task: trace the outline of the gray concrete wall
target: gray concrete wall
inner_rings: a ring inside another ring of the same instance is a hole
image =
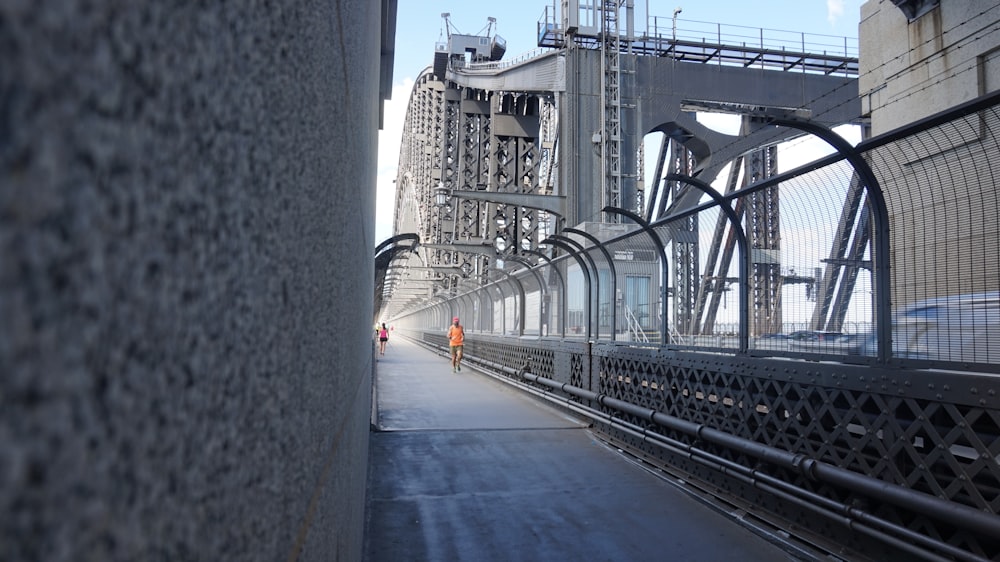
[[[987,169],[995,142],[993,113],[983,112],[978,132],[958,126],[923,134],[892,152],[871,157],[888,204],[892,245],[891,266],[894,305],[900,307],[932,297],[1000,290],[997,268],[1000,261],[1000,223],[995,183]],[[864,111],[869,115],[873,134],[884,133],[1000,89],[1000,34],[995,31],[1000,20],[1000,4],[989,5],[978,0],[948,0],[910,23],[902,10],[887,0],[870,0],[861,6],[860,41],[861,50],[859,86]]]
[[[371,337],[380,16],[379,2],[174,2],[50,1],[0,3],[0,514],[1,560],[352,560],[361,556],[372,364]]]
[[[1000,19],[1000,4],[978,0],[951,0],[944,2],[911,22],[900,8],[888,0],[869,0],[862,5],[859,29],[860,57],[859,91],[864,113],[871,118],[872,135],[878,135],[950,108],[1000,88],[1000,35],[994,31]]]

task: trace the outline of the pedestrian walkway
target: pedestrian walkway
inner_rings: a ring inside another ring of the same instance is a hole
[[[787,552],[688,495],[673,484],[598,439],[583,422],[465,365],[460,373],[453,373],[448,358],[397,337],[377,364],[377,423],[370,439],[370,467],[365,557],[369,562],[432,561],[768,561],[795,559]]]

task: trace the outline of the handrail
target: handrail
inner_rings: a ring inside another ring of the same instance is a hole
[[[494,71],[503,70],[529,62],[557,52],[549,48],[542,48],[540,47],[521,54],[511,59],[498,61],[482,62],[471,62],[467,63],[463,60],[453,60],[450,67],[451,71],[466,73],[477,73],[487,71]]]
[[[590,390],[530,373],[527,365],[517,373],[524,379],[638,418],[695,438],[700,442],[714,444],[783,468],[800,473],[812,480],[829,484],[905,508],[940,521],[946,521],[989,537],[1000,536],[1000,518],[968,506],[949,501],[835,466],[800,453],[794,453],[736,436],[703,424],[689,421]],[[957,552],[951,546],[844,505],[841,509],[851,516],[864,515],[865,524],[880,523],[894,531],[905,533],[908,539],[931,544],[936,548]],[[690,445],[680,444],[684,448],[695,451],[698,456],[711,455]]]
[[[632,341],[641,341],[644,343],[649,343],[649,339],[635,315],[632,311],[630,307],[623,305],[627,325],[629,333],[633,335],[635,339]]]
[[[797,70],[827,74],[841,73],[847,76],[857,76],[859,72],[859,47],[857,38],[761,28],[677,19],[673,17],[646,15],[646,29],[630,37],[622,36],[623,51],[642,55],[670,56],[678,60],[706,63],[713,62],[722,65],[756,66],[786,71]],[[547,8],[537,25],[539,46],[563,48],[568,36],[562,28],[554,10],[550,16]],[[576,29],[572,37],[576,44],[596,48],[601,44],[598,26]]]

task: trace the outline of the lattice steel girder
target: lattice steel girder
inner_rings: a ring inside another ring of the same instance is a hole
[[[762,71],[758,68],[681,63],[666,57],[622,55],[621,67],[630,70],[620,82],[622,147],[621,173],[623,178],[633,177],[635,164],[630,157],[644,134],[671,123],[686,131],[692,141],[684,143],[693,153],[699,177],[710,180],[725,164],[750,150],[800,133],[773,128],[756,131],[744,139],[716,132],[698,123],[693,115],[687,115],[683,108],[690,104],[731,103],[754,108],[783,108],[791,115],[809,114],[812,120],[830,126],[857,121],[862,113],[855,78],[798,72]],[[555,192],[569,196],[568,224],[577,224],[597,215],[603,205],[600,175],[594,176],[594,170],[602,171],[601,150],[582,150],[594,145],[594,134],[602,130],[605,111],[601,104],[603,56],[600,51],[581,48],[550,52],[521,64],[492,73],[448,72],[449,79],[465,87],[496,91],[553,93],[557,100],[560,127],[559,156],[559,186]],[[621,204],[631,204],[631,198]]]
[[[777,333],[782,331],[782,310],[781,301],[782,281],[780,267],[780,215],[778,186],[751,193],[746,199],[746,229],[752,252],[752,305],[753,317],[752,334]],[[769,178],[777,172],[777,148],[772,146],[754,151],[749,155],[744,178],[744,186]]]
[[[682,110],[707,105],[726,107],[735,115],[751,108],[763,118],[771,116],[796,116],[807,112],[811,120],[829,127],[860,121],[861,109],[855,78],[784,72],[764,72],[736,67],[693,64],[680,64],[665,58],[636,56],[635,88],[639,113],[637,130],[645,132],[656,130],[683,130],[691,140],[684,143],[693,153],[698,177],[711,182],[722,168],[735,159],[760,146],[772,145],[802,133],[773,127],[761,127],[736,137],[714,131],[697,122],[694,114]],[[678,85],[664,89],[663,84]]]
[[[401,149],[400,173],[408,178],[407,185],[413,188],[406,193],[397,193],[397,197],[414,197],[410,210],[418,215],[415,221],[422,241],[441,241],[445,230],[441,220],[440,211],[434,205],[433,189],[441,182],[443,161],[445,85],[431,76],[424,74],[419,77],[407,115],[408,121],[404,130],[405,153]],[[440,256],[429,256],[429,259],[436,259]]]
[[[490,143],[489,183],[486,187],[486,197],[494,194],[515,195],[536,195],[539,187],[538,172],[541,161],[538,140],[539,129],[538,97],[533,95],[505,93],[494,97]],[[490,205],[485,221],[486,239],[504,256],[524,249],[537,249],[538,212],[527,208],[516,206],[513,201]]]
[[[440,179],[439,172],[435,178],[434,168],[435,162],[431,156],[438,141],[435,135],[435,124],[440,118],[443,85],[426,72],[418,76],[406,115],[400,151],[395,212],[395,232],[418,232],[423,240],[429,240],[433,230],[431,223],[424,210],[432,207],[431,187]]]
[[[619,46],[616,9],[603,9],[602,72],[602,91],[603,121],[601,125],[601,143],[603,200],[605,206],[622,207],[622,158],[620,68],[621,64]],[[613,223],[619,217],[611,217]]]
[[[541,152],[541,160],[539,168],[539,190],[545,193],[552,193],[554,186],[558,179],[557,169],[558,163],[556,147],[558,140],[558,115],[554,96],[544,96],[539,98],[539,137]]]
[[[460,179],[457,188],[463,193],[486,189],[489,182],[489,153],[491,124],[490,107],[491,93],[480,90],[466,89],[464,93],[467,97],[461,101],[462,121],[460,132]],[[457,240],[467,240],[484,237],[486,230],[485,223],[487,219],[484,204],[462,196],[457,228]]]
[[[818,137],[841,153],[860,177],[860,182],[865,185],[872,223],[871,234],[871,248],[874,276],[875,326],[878,360],[884,360],[891,354],[892,336],[891,302],[889,295],[889,217],[887,204],[880,184],[869,164],[857,149],[830,129],[816,123],[790,119],[775,119],[774,124],[805,131]]]
[[[822,280],[817,288],[817,298],[811,321],[812,329],[839,331],[841,327],[860,268],[862,257],[870,239],[870,213],[867,202],[863,202],[865,190],[857,173],[852,175],[828,259],[824,260],[826,265]]]
[[[697,270],[700,262],[697,214],[672,223],[672,249],[674,261],[674,319],[674,329],[680,333],[692,333],[696,328],[697,319],[694,313],[699,283]],[[672,156],[668,173],[690,176],[692,165],[691,152],[678,142],[671,140]],[[677,182],[668,182],[670,189],[670,203],[678,202],[682,192],[688,189],[688,185]]]
[[[733,281],[737,283],[739,308],[739,326],[738,347],[740,351],[747,351],[749,339],[749,292],[750,263],[748,258],[750,254],[749,243],[741,227],[742,216],[730,206],[723,196],[708,184],[698,179],[688,176],[681,176],[671,175],[666,178],[672,181],[679,181],[698,189],[710,197],[717,204],[720,211],[720,217],[728,223],[730,244],[738,245],[741,258],[738,262],[738,275]],[[727,248],[731,258],[732,248]],[[725,281],[732,280],[726,276]],[[722,290],[716,289],[717,294]]]
[[[705,308],[703,325],[693,333],[698,334],[702,333],[709,334],[713,333],[719,306],[726,289],[728,274],[733,256],[737,234],[725,216],[721,213],[717,220],[716,226],[705,267],[705,273],[700,286],[695,311],[695,320],[702,319]],[[739,158],[732,163],[724,194],[729,194],[736,190],[744,158]],[[742,199],[737,199],[734,211],[737,223],[742,223],[744,215],[744,207]]]
[[[870,212],[866,201],[858,221],[857,229],[844,265],[844,274],[827,325],[827,329],[833,331],[841,331],[855,288],[858,276],[862,269],[866,269],[863,257],[869,245],[872,233],[871,228]],[[871,265],[869,260],[867,269],[871,269]],[[830,262],[827,266],[832,266],[835,262]]]
[[[565,214],[566,196],[546,195],[531,193],[512,193],[475,191],[477,192],[458,192],[453,194],[464,199],[483,201],[506,205],[512,205],[543,210],[561,217]]]
[[[440,153],[440,175],[439,184],[447,189],[453,188],[460,180],[460,155],[461,92],[455,88],[449,87],[444,90],[441,127],[439,135],[441,144]],[[455,201],[448,201],[445,205],[439,207],[439,236],[433,240],[444,242],[455,240],[457,234],[456,229],[459,222],[455,218],[460,214]],[[434,185],[431,190],[436,189],[439,185]]]

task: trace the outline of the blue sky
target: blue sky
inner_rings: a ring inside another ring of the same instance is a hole
[[[489,17],[497,18],[493,31],[507,41],[506,59],[535,49],[536,25],[547,7],[551,11],[559,0],[509,0],[494,3],[464,0],[398,0],[398,6],[392,98],[386,102],[384,128],[379,134],[378,204],[376,226],[376,240],[381,241],[392,235],[395,177],[403,119],[414,79],[432,62],[436,42],[446,41],[443,12],[449,13],[453,30],[465,34],[485,33]],[[855,49],[862,0],[760,0],[754,3],[743,0],[709,0],[689,1],[635,0],[637,32],[645,29],[645,12],[669,22],[675,8],[681,8],[677,25],[679,33],[684,29],[703,29],[707,24],[799,32],[810,34],[849,37]],[[746,29],[748,36],[754,32]]]

